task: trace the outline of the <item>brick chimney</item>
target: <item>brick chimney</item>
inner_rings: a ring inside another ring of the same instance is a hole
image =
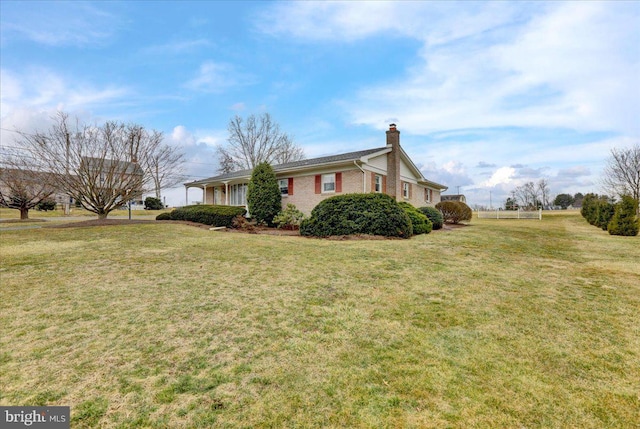
[[[392,149],[387,155],[387,193],[397,200],[400,200],[402,196],[400,173],[400,160],[401,156],[400,147],[400,141],[399,137],[400,133],[396,128],[396,124],[390,124],[388,132],[386,130],[387,147]]]

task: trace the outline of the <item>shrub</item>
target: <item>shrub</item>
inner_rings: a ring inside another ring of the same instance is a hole
[[[616,206],[615,213],[608,226],[608,231],[610,235],[630,236],[634,236],[638,235],[640,228],[640,219],[636,216],[636,212],[639,202],[626,194]]]
[[[242,215],[246,214],[246,210],[242,207],[214,205],[192,205],[172,210],[171,212],[161,214],[156,217],[157,220],[167,220],[167,214],[171,220],[179,220],[190,221],[213,226],[219,226],[232,227],[233,218],[238,215]]]
[[[254,225],[253,225],[242,215],[238,215],[233,218],[232,222],[232,226],[234,229],[238,229],[246,231],[250,233],[256,233]]]
[[[300,210],[298,210],[294,204],[288,203],[285,209],[279,213],[274,217],[273,222],[278,228],[296,230],[294,229],[299,229],[301,222],[304,220],[305,216]]]
[[[604,200],[600,200],[597,205],[596,214],[597,212],[595,225],[606,231],[609,223],[613,217],[615,213],[616,206]]]
[[[300,228],[301,235],[324,237],[334,235],[367,234],[394,237],[409,238],[414,234],[410,218],[392,197],[385,194],[371,194],[348,194],[331,197],[322,201],[312,210],[311,217],[302,222]]]
[[[433,227],[432,223],[427,217],[411,204],[407,202],[399,202],[400,207],[402,208],[409,217],[411,221],[414,235],[425,234],[430,233]]]
[[[52,199],[47,199],[39,202],[36,206],[36,210],[41,211],[51,211],[55,210],[56,206],[56,201]]]
[[[435,207],[442,213],[443,219],[446,222],[457,224],[462,221],[468,221],[472,219],[472,211],[469,206],[462,202],[458,201],[440,201]]]
[[[442,228],[444,222],[443,217],[440,211],[433,207],[425,206],[417,209],[422,213],[432,222],[432,226],[433,230],[437,230]]]
[[[151,197],[147,197],[144,202],[145,210],[160,210],[164,208],[162,201],[158,198]]]
[[[281,195],[277,180],[273,169],[266,161],[257,165],[253,170],[247,191],[247,202],[250,214],[258,223],[265,223],[269,225],[273,225],[273,219],[281,210]]]

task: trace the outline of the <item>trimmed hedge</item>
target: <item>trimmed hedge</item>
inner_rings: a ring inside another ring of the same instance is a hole
[[[413,229],[410,218],[393,198],[385,194],[348,194],[331,197],[322,201],[312,210],[310,218],[306,219],[300,225],[300,235],[325,237],[335,235],[367,234],[393,237],[410,238],[413,234]]]
[[[461,221],[468,221],[472,219],[472,211],[470,207],[464,203],[459,201],[441,201],[435,206],[442,214],[444,221],[452,223],[457,224]]]
[[[419,211],[423,214],[431,221],[433,230],[437,230],[443,228],[444,220],[441,212],[435,208],[428,206],[418,208],[418,212]]]
[[[190,221],[218,227],[218,226],[231,227],[232,223],[234,217],[240,215],[245,216],[246,210],[242,207],[214,205],[193,205],[175,209],[168,213],[163,213],[157,216],[155,220],[177,220]]]
[[[431,221],[422,213],[416,208],[408,202],[400,202],[398,203],[405,212],[409,217],[412,223],[413,231],[413,235],[427,234],[431,232],[433,228]]]

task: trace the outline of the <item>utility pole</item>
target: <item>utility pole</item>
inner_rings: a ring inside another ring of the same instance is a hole
[[[67,177],[65,177],[65,182],[69,181],[68,180],[69,173],[70,151],[70,139],[69,134],[70,133],[66,132],[66,160],[65,173]],[[66,195],[66,199],[64,205],[64,214],[66,215],[70,215],[70,200],[71,196],[70,195]]]

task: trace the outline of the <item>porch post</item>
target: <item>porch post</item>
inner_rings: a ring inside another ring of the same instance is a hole
[[[207,205],[206,200],[206,194],[207,186],[208,185],[204,184],[203,191],[203,204]]]

